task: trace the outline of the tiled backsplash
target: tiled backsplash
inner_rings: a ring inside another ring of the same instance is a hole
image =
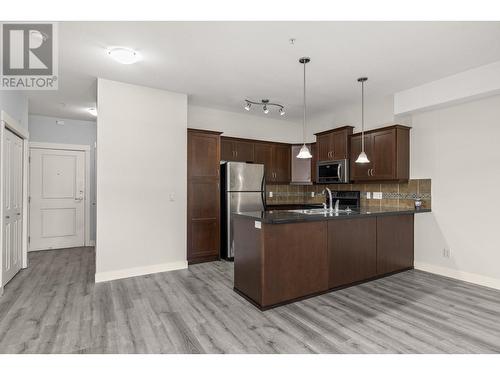
[[[422,199],[422,207],[427,208],[431,208],[431,179],[414,179],[404,183],[381,183],[353,184],[310,185],[267,185],[266,190],[267,204],[271,205],[278,204],[301,204],[320,203],[325,202],[325,196],[321,193],[326,186],[333,190],[361,191],[361,207],[403,207],[412,208],[416,199]],[[382,199],[367,199],[367,192],[371,192],[372,198],[374,192],[382,192]],[[272,191],[272,197],[269,196]]]

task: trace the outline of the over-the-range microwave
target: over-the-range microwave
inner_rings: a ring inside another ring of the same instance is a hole
[[[339,183],[349,183],[349,159],[342,159],[340,160],[335,160],[321,161],[317,162],[317,166],[316,181],[318,183],[330,184]]]

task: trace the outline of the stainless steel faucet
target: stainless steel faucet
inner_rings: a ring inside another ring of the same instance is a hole
[[[322,194],[325,194],[325,191],[327,191],[329,195],[329,211],[333,211],[333,203],[332,194],[331,190],[327,187],[323,190]],[[338,209],[338,205],[337,203],[336,206],[337,211]],[[338,203],[338,199],[337,202]]]

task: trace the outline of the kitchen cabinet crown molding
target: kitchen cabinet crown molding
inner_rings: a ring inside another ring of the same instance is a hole
[[[349,125],[344,125],[346,126],[343,126],[326,130],[316,133],[314,133],[314,135],[319,136],[333,132],[342,131],[352,129],[354,129],[354,127]]]
[[[188,132],[192,132],[201,133],[217,135],[220,135],[224,132],[216,131],[201,129],[191,128],[187,128]]]
[[[409,130],[413,127],[397,124],[386,126],[363,131],[365,135],[392,129],[404,129]],[[354,133],[350,136],[352,137],[357,137],[361,136],[362,132],[357,132],[359,133]]]

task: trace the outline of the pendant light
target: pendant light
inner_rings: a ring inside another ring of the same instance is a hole
[[[365,148],[364,145],[365,141],[364,132],[364,83],[369,79],[366,77],[361,77],[356,81],[361,82],[362,90],[361,96],[362,100],[361,99],[362,105],[361,104],[362,109],[361,111],[362,117],[362,133],[361,137],[362,141],[362,148],[361,152],[355,162],[358,163],[363,164],[368,163],[370,162],[365,152]]]
[[[303,145],[298,153],[297,158],[302,159],[308,159],[312,158],[312,156],[309,149],[305,143],[306,141],[306,64],[310,62],[310,57],[303,57],[299,59],[299,63],[303,64],[304,69],[303,78]]]

